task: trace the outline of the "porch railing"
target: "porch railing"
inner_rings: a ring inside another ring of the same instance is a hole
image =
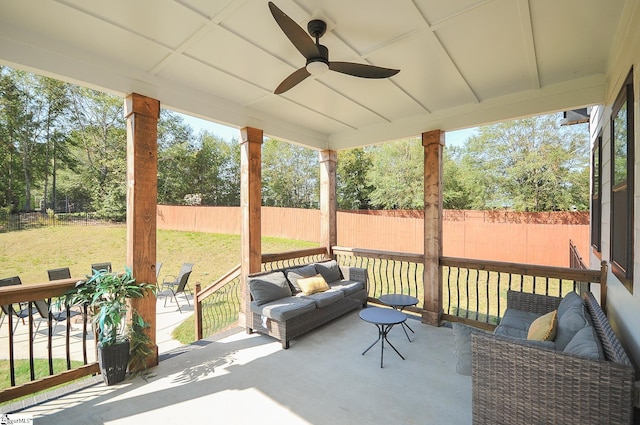
[[[390,252],[364,249],[340,247],[332,247],[333,252],[339,265],[364,268],[368,270],[369,288],[369,302],[380,303],[379,298],[383,294],[397,293],[414,296],[420,300],[415,307],[409,307],[404,310],[421,314],[423,310],[424,293],[423,276],[423,264],[424,256],[419,254]]]
[[[0,346],[6,347],[7,352],[0,352],[0,358],[6,359],[9,363],[10,387],[0,390],[0,403],[31,394],[86,376],[100,373],[95,354],[95,343],[91,344],[92,350],[88,349],[87,344],[89,340],[93,341],[93,336],[87,330],[88,319],[85,311],[77,317],[82,317],[81,329],[72,332],[72,326],[68,319],[65,326],[58,326],[59,332],[53,333],[55,327],[51,315],[45,318],[41,318],[34,305],[35,300],[44,300],[49,304],[54,299],[73,287],[78,280],[73,278],[43,283],[0,287],[0,305],[22,305],[30,314],[23,320],[8,314],[3,320],[0,338],[7,341]],[[29,361],[29,380],[25,382],[17,382],[15,373],[16,362]],[[46,362],[45,372],[37,372],[36,363]],[[45,336],[43,326],[46,324],[47,331]]]
[[[588,269],[581,256],[577,248],[571,239],[569,241],[569,267],[572,268],[584,269]]]
[[[195,335],[197,340],[201,340],[205,336],[209,336],[221,331],[237,323],[240,309],[240,305],[242,296],[241,291],[241,275],[240,265],[237,265],[214,283],[204,289],[201,288],[201,283],[197,283],[194,298]]]
[[[214,283],[203,289],[200,283],[196,283],[195,299],[194,303],[195,331],[196,339],[199,340],[206,336],[212,335],[236,324],[238,320],[242,298],[241,275],[240,265],[237,265]],[[325,248],[312,248],[302,250],[262,255],[262,270],[266,271],[294,266],[327,259],[327,252]]]
[[[572,291],[580,292],[588,290],[593,282],[601,285],[601,302],[604,308],[606,289],[607,263],[603,262],[599,270],[568,268],[521,264],[447,257],[441,257],[440,262],[443,278],[444,320],[479,322],[491,326],[498,325],[506,307],[506,292],[510,290],[556,296],[563,296]]]

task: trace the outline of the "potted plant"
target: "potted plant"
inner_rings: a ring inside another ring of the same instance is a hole
[[[93,274],[76,284],[75,288],[67,292],[58,301],[67,305],[87,305],[92,315],[92,319],[97,340],[98,358],[103,379],[108,386],[122,381],[125,377],[130,355],[130,340],[139,341],[148,341],[144,334],[146,325],[141,317],[134,310],[132,314],[134,325],[125,326],[126,316],[129,308],[128,299],[143,297],[148,290],[155,294],[156,285],[144,283],[137,284],[130,268],[126,268],[124,272],[112,272],[105,270],[93,270]],[[137,351],[145,349],[144,345],[136,343],[135,347]],[[135,352],[133,357],[139,359],[142,353]]]

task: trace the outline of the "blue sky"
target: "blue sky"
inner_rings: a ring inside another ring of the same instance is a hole
[[[239,140],[239,130],[234,128],[222,125],[209,121],[186,115],[181,115],[187,123],[194,129],[195,133],[199,133],[202,130],[206,130],[215,135],[225,140],[230,141],[234,138]],[[477,129],[473,128],[447,132],[445,136],[447,147],[462,145],[473,133]]]

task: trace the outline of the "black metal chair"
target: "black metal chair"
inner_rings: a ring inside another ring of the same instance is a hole
[[[61,268],[51,269],[47,271],[49,280],[51,281],[56,280],[67,279],[71,278],[70,270],[68,267],[65,267]]]
[[[5,317],[10,315],[15,317],[20,320],[17,320],[14,326],[13,332],[15,332],[20,321],[25,324],[24,319],[37,312],[36,308],[32,307],[30,310],[27,303],[26,307],[22,304],[8,304],[0,306],[3,313],[2,319],[0,322],[0,326],[3,322]],[[22,284],[21,280],[19,276],[15,276],[7,278],[0,279],[0,287],[5,286],[16,286]],[[15,308],[15,305],[18,305],[18,309]]]
[[[167,276],[163,282],[158,295],[165,297],[164,306],[166,307],[167,298],[171,296],[175,301],[178,306],[180,312],[182,312],[180,305],[177,299],[177,294],[183,294],[189,306],[190,304],[187,292],[192,293],[188,285],[188,280],[192,271],[193,263],[184,263],[181,267],[180,271],[177,277],[171,275]]]
[[[75,316],[82,314],[81,312],[72,309],[68,310],[52,311],[50,304],[44,300],[36,300],[34,302],[37,310],[42,319],[46,319],[49,324],[49,316],[55,323],[52,330],[52,334],[54,334],[57,326],[59,323],[64,322],[70,319]]]
[[[91,274],[93,274],[95,269],[96,270],[98,271],[105,270],[108,272],[112,272],[112,267],[111,262],[105,262],[101,263],[93,263],[91,266]]]
[[[48,320],[48,314],[51,313],[52,320],[55,321],[55,325],[52,331],[54,334],[58,323],[63,322],[75,316],[83,314],[82,312],[76,309],[69,310],[68,318],[66,309],[55,311],[51,308],[51,302],[47,303],[45,300],[36,301],[36,307],[41,317]],[[47,271],[48,275],[50,281],[65,279],[70,279],[71,277],[70,269],[66,266],[61,268],[51,269]],[[98,267],[108,265],[109,268],[111,263],[100,263],[95,265]]]

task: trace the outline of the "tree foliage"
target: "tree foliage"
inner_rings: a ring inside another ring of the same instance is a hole
[[[126,216],[126,130],[122,98],[0,66],[0,166],[4,171],[0,177],[0,207],[14,210],[57,209],[63,199],[79,210],[95,211],[104,217],[120,220]],[[588,134],[584,126],[559,127],[557,114],[528,118],[481,127],[464,145],[443,149],[443,202],[446,209],[471,209],[508,208],[533,211],[588,209],[589,177]],[[162,109],[158,125],[158,203],[180,205],[240,205],[240,146],[237,140],[226,141],[205,131],[196,134],[181,115]],[[340,209],[423,209],[424,153],[419,139],[408,139],[370,147],[338,151],[337,174],[337,204]],[[316,209],[319,204],[319,160],[318,151],[268,138],[262,145],[262,196],[264,205]]]
[[[263,143],[262,152],[262,192],[263,204],[269,206],[308,208],[317,208],[319,204],[319,164],[318,153],[313,150],[273,139],[268,139]]]
[[[374,189],[368,181],[367,175],[372,166],[371,153],[363,148],[357,148],[338,152],[337,159],[337,179],[336,187],[338,208],[348,210],[369,209],[371,205],[370,199],[371,193]]]
[[[372,166],[367,176],[368,183],[373,189],[370,196],[371,204],[377,208],[392,209],[419,209],[423,207],[424,156],[422,145],[418,139],[408,139],[377,146],[371,150]]]
[[[457,155],[460,165],[461,191],[465,192],[471,201],[468,207],[480,209],[507,207],[523,211],[541,211],[579,209],[588,209],[589,178],[588,171],[588,153],[589,145],[587,132],[582,128],[560,126],[558,115],[544,115],[516,120],[479,128],[478,134],[470,138],[463,149]]]

